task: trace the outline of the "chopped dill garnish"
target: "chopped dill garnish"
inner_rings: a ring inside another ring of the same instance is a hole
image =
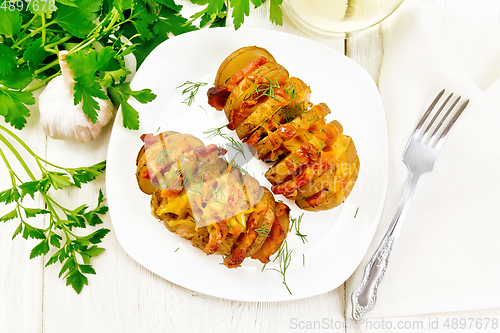
[[[227,125],[224,125],[218,128],[212,128],[202,133],[206,135],[205,139],[211,139],[217,136],[220,136],[225,138],[226,135],[221,132],[221,130]]]
[[[297,103],[293,106],[288,105],[288,106],[284,108],[279,111],[281,115],[285,116],[285,122],[288,123],[295,119],[297,117],[306,112],[307,106],[306,108],[305,102],[302,102],[297,104]]]
[[[301,233],[300,230],[300,224],[301,224],[304,213],[303,213],[297,218],[291,218],[291,225],[290,229],[295,229],[296,235],[300,237],[303,243],[307,242],[307,235]]]
[[[288,249],[287,241],[285,240],[280,248],[278,254],[274,260],[279,259],[279,269],[272,268],[271,270],[274,270],[282,274],[283,280],[282,282],[285,286],[290,294],[291,295],[293,294],[292,293],[287,284],[286,279],[286,272],[290,264],[292,259],[291,255],[293,251]]]
[[[305,254],[303,254],[303,266],[305,266]]]
[[[229,141],[229,147],[236,151],[236,155],[232,158],[234,159],[239,154],[241,154],[246,160],[246,157],[244,151],[243,144],[233,138],[222,132],[222,129],[226,127],[226,125],[216,128],[212,128],[207,130],[202,133],[206,135],[206,139],[211,139],[218,136],[228,141]]]
[[[185,103],[189,106],[191,106],[200,87],[208,84],[204,82],[196,82],[186,81],[186,82],[175,88],[177,89],[186,86],[182,91],[182,95],[189,93],[189,96],[181,103]]]
[[[179,246],[174,252],[175,253],[179,250]]]
[[[355,219],[358,213],[359,207],[358,207],[355,213],[354,217]]]
[[[270,231],[271,230],[266,228],[270,225],[268,224],[266,224],[261,227],[256,229],[254,229],[257,233],[259,236],[268,238]]]
[[[226,137],[228,136],[224,137],[230,142],[230,147],[234,149],[237,153],[235,156],[235,157],[239,154],[240,154],[244,157],[242,158],[246,158],[246,157],[244,153],[244,149],[243,146],[241,142],[237,141],[232,137]]]
[[[319,152],[321,152],[325,146],[326,144],[327,143],[323,140],[322,139],[321,144],[319,150]]]
[[[273,80],[266,78],[268,82],[269,83],[263,83],[259,85],[254,85],[256,84],[252,83],[254,91],[252,95],[256,95],[253,99],[253,100],[257,100],[262,97],[265,96],[278,100],[278,99],[274,91],[274,88],[280,88],[280,86],[278,82],[277,81],[277,77]]]

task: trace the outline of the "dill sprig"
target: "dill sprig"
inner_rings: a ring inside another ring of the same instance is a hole
[[[232,161],[232,168],[235,168],[242,172],[242,173],[249,174],[249,172],[242,167],[236,163],[235,162],[233,158],[231,161],[229,161],[225,158],[223,159],[229,164],[231,164]]]
[[[207,130],[202,133],[206,135],[205,139],[211,139],[217,136],[220,136],[224,138],[226,137],[226,134],[222,133],[221,129],[222,130],[227,125],[224,125],[218,128],[212,128]]]
[[[253,96],[253,100],[257,100],[262,97],[265,96],[278,100],[274,90],[276,87],[277,89],[281,88],[280,84],[278,82],[278,77],[277,77],[273,80],[272,80],[268,78],[265,79],[269,82],[257,85],[253,83],[252,83],[254,91],[252,95]]]
[[[189,93],[189,96],[181,103],[185,103],[189,106],[191,106],[200,87],[208,84],[204,82],[196,82],[186,81],[186,82],[175,88],[177,89],[186,86],[182,91],[182,95]]]
[[[266,224],[261,227],[256,229],[254,229],[257,233],[258,235],[262,237],[266,237],[266,239],[269,235],[270,231],[267,227],[270,225],[268,224]]]
[[[283,280],[282,282],[285,286],[290,294],[291,295],[293,294],[292,293],[287,284],[286,279],[286,272],[291,262],[292,257],[291,255],[293,251],[288,249],[287,241],[285,240],[280,248],[276,257],[273,261],[273,262],[277,260],[278,260],[279,264],[279,269],[273,268],[269,269],[274,270],[282,274]]]
[[[307,242],[307,235],[301,233],[300,230],[300,224],[301,224],[304,213],[303,213],[297,218],[291,218],[291,229],[295,229],[295,234],[300,237],[303,243]]]
[[[238,154],[241,154],[246,160],[246,157],[244,151],[243,144],[235,139],[222,132],[222,129],[226,127],[226,125],[216,128],[212,128],[207,130],[202,133],[206,135],[206,139],[210,139],[214,138],[218,136],[228,141],[229,143],[229,147],[230,147],[237,152],[236,153],[233,159],[235,159]]]

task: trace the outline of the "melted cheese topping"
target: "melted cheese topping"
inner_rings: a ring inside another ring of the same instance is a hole
[[[178,218],[169,220],[168,223],[171,227],[177,227],[183,224],[196,224],[196,229],[206,226],[209,230],[216,223],[225,220],[228,225],[229,233],[237,235],[246,231],[248,216],[256,209],[248,206],[254,204],[254,198],[250,198],[246,188],[239,180],[235,173],[228,173],[217,178],[217,187],[225,193],[218,192],[210,201],[201,195],[188,197],[188,193],[184,190],[176,196],[163,195],[164,189],[162,192],[162,202],[155,212],[159,216],[169,214],[176,214]],[[197,211],[201,213],[202,223],[195,220],[191,204],[204,208]],[[228,198],[232,191],[234,194],[233,208],[229,209],[230,199],[227,199],[225,204],[223,198]],[[207,183],[208,187],[210,187],[211,183]]]
[[[298,133],[291,139],[283,143],[284,147],[290,151],[289,155],[286,158],[290,159],[291,163],[295,161],[303,161],[304,155],[303,147],[307,145],[311,145],[315,147],[319,156],[316,161],[310,160],[307,164],[309,165],[305,170],[298,174],[292,175],[292,182],[296,183],[307,173],[315,173],[312,169],[315,164],[319,167],[325,168],[323,172],[330,168],[335,168],[332,192],[339,192],[339,195],[343,195],[343,190],[354,172],[356,168],[356,163],[347,163],[346,153],[348,148],[351,143],[351,139],[338,130],[334,123],[325,124],[324,120],[312,124],[308,129]]]

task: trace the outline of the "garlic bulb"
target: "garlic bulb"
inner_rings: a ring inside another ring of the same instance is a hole
[[[74,105],[73,98],[74,89],[73,88],[75,82],[70,69],[66,61],[66,56],[69,51],[59,51],[59,59],[62,75],[51,80],[39,97],[39,101],[40,121],[47,135],[55,139],[63,139],[80,142],[87,142],[91,141],[97,137],[101,131],[102,127],[106,125],[114,115],[115,107],[111,101],[95,98],[101,110],[97,110],[98,118],[95,124],[82,112],[82,104]]]

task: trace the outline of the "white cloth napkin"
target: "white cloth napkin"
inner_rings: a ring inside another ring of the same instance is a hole
[[[420,179],[415,196],[392,254],[386,275],[378,291],[378,301],[373,310],[367,313],[366,318],[405,316],[438,312],[464,311],[500,307],[500,27],[458,18],[434,6],[408,1],[389,20],[385,50],[378,84],[386,111],[389,131],[390,151],[390,174],[387,198],[379,228],[365,258],[348,282],[348,299],[361,280],[365,265],[379,244],[396,210],[405,186],[408,173],[401,159],[406,144],[418,121],[436,95],[443,89],[470,100],[470,104],[452,129],[441,151],[432,173],[426,174]],[[347,312],[352,313],[350,303]]]

